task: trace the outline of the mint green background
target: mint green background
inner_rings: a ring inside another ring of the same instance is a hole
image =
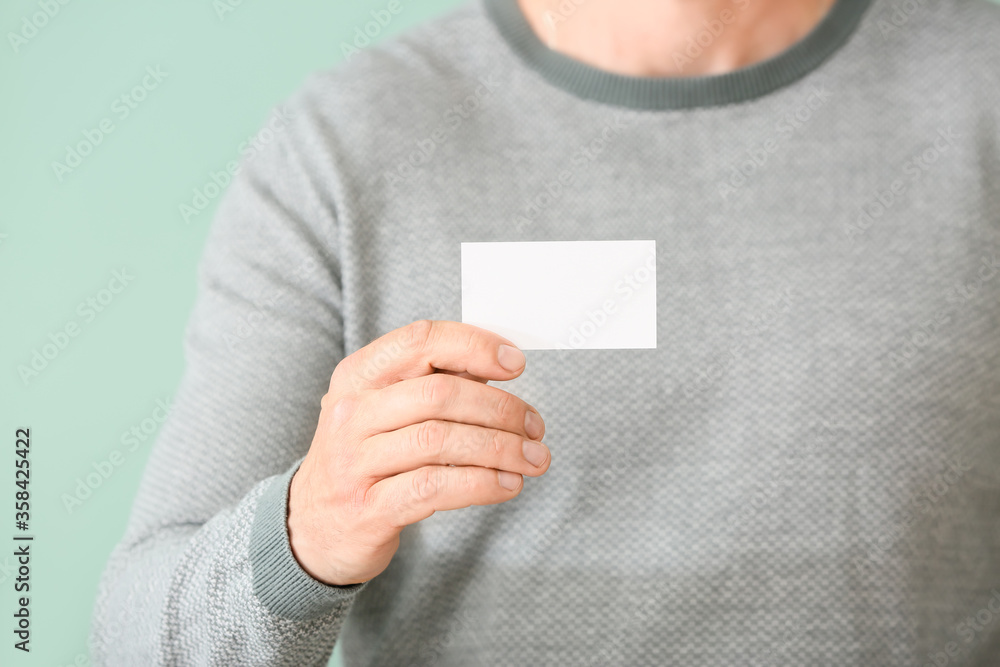
[[[39,8],[34,1],[4,0],[0,9],[0,235],[0,306],[3,314],[0,383],[0,665],[69,665],[87,650],[87,636],[98,577],[114,543],[121,537],[151,440],[125,456],[125,462],[70,516],[59,499],[120,443],[121,434],[152,415],[156,399],[173,397],[182,369],[182,334],[193,302],[198,261],[216,202],[185,226],[177,209],[210,175],[238,156],[238,145],[261,127],[269,109],[294,91],[308,73],[342,61],[341,46],[389,0],[293,3],[246,0],[220,20],[211,0],[137,3],[72,0],[15,55],[6,35]],[[31,573],[32,653],[13,650],[14,582],[1,572],[5,557],[12,556],[15,428],[32,427],[31,533],[35,535]],[[50,165],[104,117],[113,119],[116,129],[60,184]],[[25,387],[15,370],[71,319],[81,324],[81,333]],[[89,324],[76,313],[77,304],[106,285],[114,268],[128,267],[135,280]],[[113,100],[140,82],[147,65],[160,65],[169,76],[123,121],[110,111]],[[382,39],[461,3],[457,0],[400,0],[403,9],[377,38]]]

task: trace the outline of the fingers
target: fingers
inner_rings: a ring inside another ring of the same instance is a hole
[[[420,320],[390,332],[345,358],[338,367],[343,379],[350,382],[352,390],[379,389],[400,381],[428,375],[438,370],[463,373],[485,380],[510,380],[521,374],[525,364],[524,355],[511,341],[485,329],[460,322],[433,320]]]
[[[551,456],[549,449],[543,444],[506,431],[441,420],[430,420],[394,431],[374,435],[363,442],[358,455],[358,465],[366,476],[380,479],[430,465],[476,466],[504,470],[533,477],[543,474],[549,467]]]
[[[432,466],[423,467],[387,478],[373,485],[367,493],[374,510],[383,521],[396,528],[401,528],[427,518],[437,511],[456,509],[477,505],[495,504],[509,500],[517,496],[523,487],[523,478],[515,473],[473,466]]]
[[[521,435],[533,440],[541,440],[544,433],[544,422],[534,409],[517,396],[501,389],[452,375],[433,374],[396,383],[381,390],[362,393],[359,409],[365,414],[359,422],[365,424],[366,431],[358,435],[365,437],[434,419],[457,422],[502,430]]]
[[[452,371],[446,370],[437,370],[436,372],[443,374],[447,374],[462,378],[469,379],[482,383],[487,383],[489,380],[471,374],[465,371],[459,372]]]

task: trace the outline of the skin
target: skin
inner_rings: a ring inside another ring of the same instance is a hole
[[[333,586],[364,582],[384,571],[398,547],[400,530],[439,511],[505,502],[517,496],[523,487],[523,475],[538,476],[547,471],[552,456],[542,441],[545,425],[537,410],[509,392],[487,385],[488,380],[511,380],[523,373],[525,356],[508,340],[486,330],[459,322],[422,320],[393,331],[343,359],[333,373],[312,444],[290,485],[288,526],[292,551],[301,566],[314,578]]]
[[[522,12],[541,40],[553,50],[600,69],[623,75],[657,77],[703,76],[729,72],[775,56],[805,36],[823,18],[835,0],[517,0]],[[683,58],[693,39],[706,29],[705,22],[714,23],[718,34],[703,35],[706,44],[698,43],[699,53],[687,63]]]
[[[510,341],[484,329],[457,322],[421,320],[391,332],[341,360],[332,375],[311,446],[290,485],[288,527],[292,552],[304,570],[316,579],[334,586],[365,582],[383,572],[398,549],[401,530],[440,511],[505,502],[520,494],[524,475],[537,478],[548,470],[552,455],[542,442],[544,423],[536,408],[487,382],[513,380],[524,371],[525,357]],[[559,0],[517,0],[531,26],[552,49],[606,71],[633,76],[683,76],[720,74],[772,57],[805,36],[825,14],[834,0],[568,0],[569,13],[560,9]],[[693,60],[679,65],[675,54],[683,52],[706,23],[722,18],[727,20]]]

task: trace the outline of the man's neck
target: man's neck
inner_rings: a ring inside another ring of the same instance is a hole
[[[817,25],[833,4],[835,0],[517,0],[522,12],[540,39],[552,49],[577,60],[607,71],[630,76],[697,76],[721,74],[773,57],[804,37]]]

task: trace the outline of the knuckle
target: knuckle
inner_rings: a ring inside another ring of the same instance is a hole
[[[328,402],[323,408],[328,410],[331,418],[331,424],[335,427],[345,426],[357,410],[359,403],[358,399],[348,396],[332,396],[328,395],[323,398]]]
[[[469,327],[466,332],[466,336],[464,342],[464,354],[467,356],[472,356],[477,350],[479,346],[480,338],[478,331]]]
[[[440,408],[444,406],[450,398],[453,388],[451,377],[445,374],[434,374],[425,376],[422,388],[422,399],[424,403],[432,407]]]
[[[488,437],[487,451],[492,453],[495,457],[500,458],[505,448],[506,444],[509,440],[508,435],[504,431],[498,430],[492,430]]]
[[[350,513],[356,516],[364,514],[369,508],[370,503],[369,494],[370,485],[360,480],[356,480],[342,485],[342,503],[348,509]]]
[[[413,352],[424,348],[430,339],[434,326],[433,322],[427,319],[423,319],[412,322],[401,329],[401,345],[408,350]]]
[[[421,500],[429,500],[434,498],[440,492],[442,483],[441,477],[438,471],[433,468],[422,468],[417,471],[413,478],[413,492],[416,497]]]
[[[516,408],[516,401],[513,395],[505,391],[501,390],[496,399],[494,407],[495,413],[500,422],[506,424],[508,420],[512,419]]]
[[[446,434],[446,426],[442,421],[434,420],[430,420],[422,423],[415,429],[415,441],[416,449],[423,454],[433,456],[438,454],[442,451]]]

